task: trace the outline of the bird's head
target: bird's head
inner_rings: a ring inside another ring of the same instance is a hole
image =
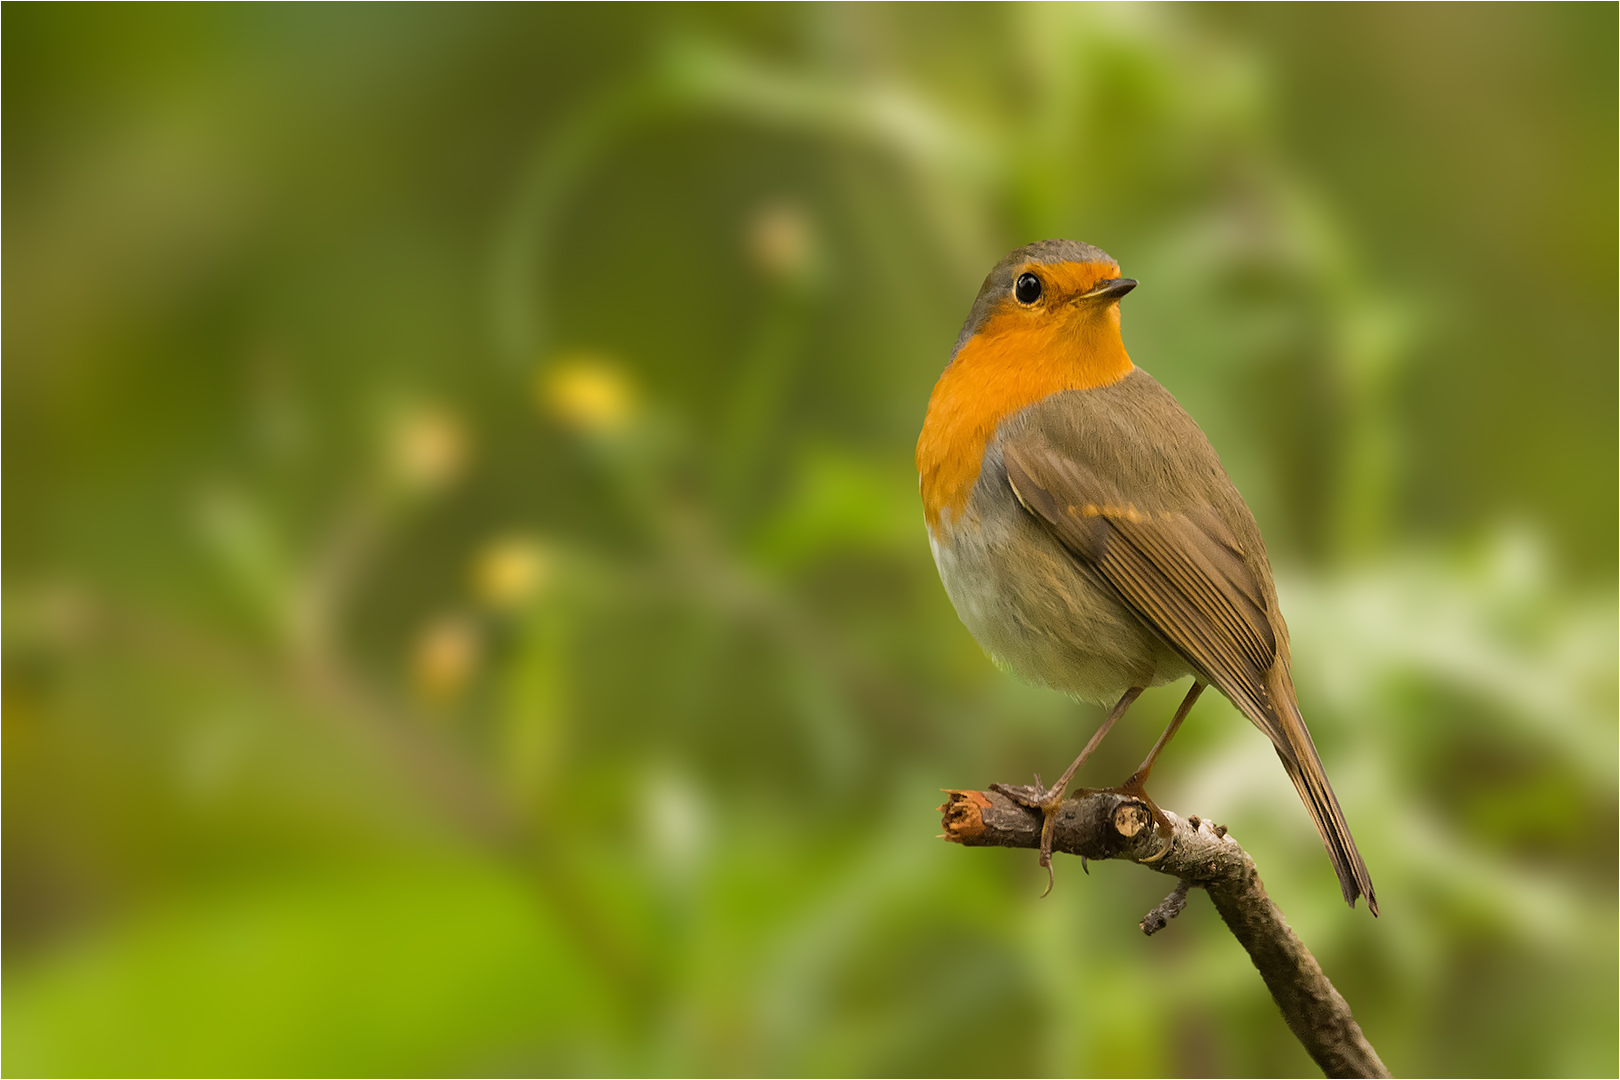
[[[1135,280],[1121,276],[1118,263],[1104,251],[1087,244],[1066,240],[1047,240],[1016,249],[1000,261],[986,277],[952,352],[952,359],[974,338],[990,339],[1013,335],[1024,339],[1031,348],[1085,347],[1088,352],[1113,353],[1112,345],[1119,340],[1119,300],[1138,284]]]

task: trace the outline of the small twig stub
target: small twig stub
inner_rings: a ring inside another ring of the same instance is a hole
[[[1192,883],[1183,877],[1169,896],[1147,914],[1139,925],[1146,936],[1151,936],[1166,927],[1168,923],[1184,910]]]

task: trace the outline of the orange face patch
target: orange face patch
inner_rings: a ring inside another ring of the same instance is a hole
[[[1043,281],[1043,300],[1059,302],[1070,299],[1088,292],[1100,282],[1120,277],[1119,265],[1111,261],[1091,261],[1079,263],[1032,264],[1018,271],[1033,273]]]
[[[937,535],[942,514],[961,512],[979,475],[985,449],[1001,420],[1057,392],[1110,385],[1134,369],[1120,338],[1118,302],[1076,299],[1103,281],[1120,276],[1117,265],[1108,261],[1027,266],[1018,272],[1035,273],[1042,281],[1042,296],[1034,305],[1022,305],[1009,295],[974,336],[964,343],[933,389],[916,456],[928,526]]]

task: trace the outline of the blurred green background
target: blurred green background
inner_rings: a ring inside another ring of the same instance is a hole
[[[9,6],[4,16],[4,1068],[11,1074],[1311,1074],[1258,977],[1203,897],[1152,941],[1135,924],[1170,884],[1142,868],[1060,859],[1052,897],[1032,852],[966,851],[937,842],[939,790],[1057,773],[1098,713],[998,674],[957,621],[929,560],[911,456],[928,395],[984,273],[1007,249],[1053,235],[1100,244],[1143,284],[1124,307],[1127,347],[1199,419],[1258,516],[1276,560],[1304,709],[1373,874],[1385,915],[1347,910],[1314,830],[1261,734],[1208,696],[1154,774],[1160,802],[1228,823],[1397,1075],[1612,1074],[1616,1071],[1616,7]],[[1107,784],[1134,768],[1181,692],[1150,693],[1080,778]]]

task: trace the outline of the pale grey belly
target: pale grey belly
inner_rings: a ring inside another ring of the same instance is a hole
[[[941,526],[949,540],[942,542],[929,534],[935,560],[947,592],[965,626],[995,661],[1027,681],[1059,690],[1082,699],[1110,704],[1130,687],[1162,684],[1191,674],[1191,667],[1121,603],[1114,593],[1091,576],[1009,497],[1007,509],[953,528]]]

